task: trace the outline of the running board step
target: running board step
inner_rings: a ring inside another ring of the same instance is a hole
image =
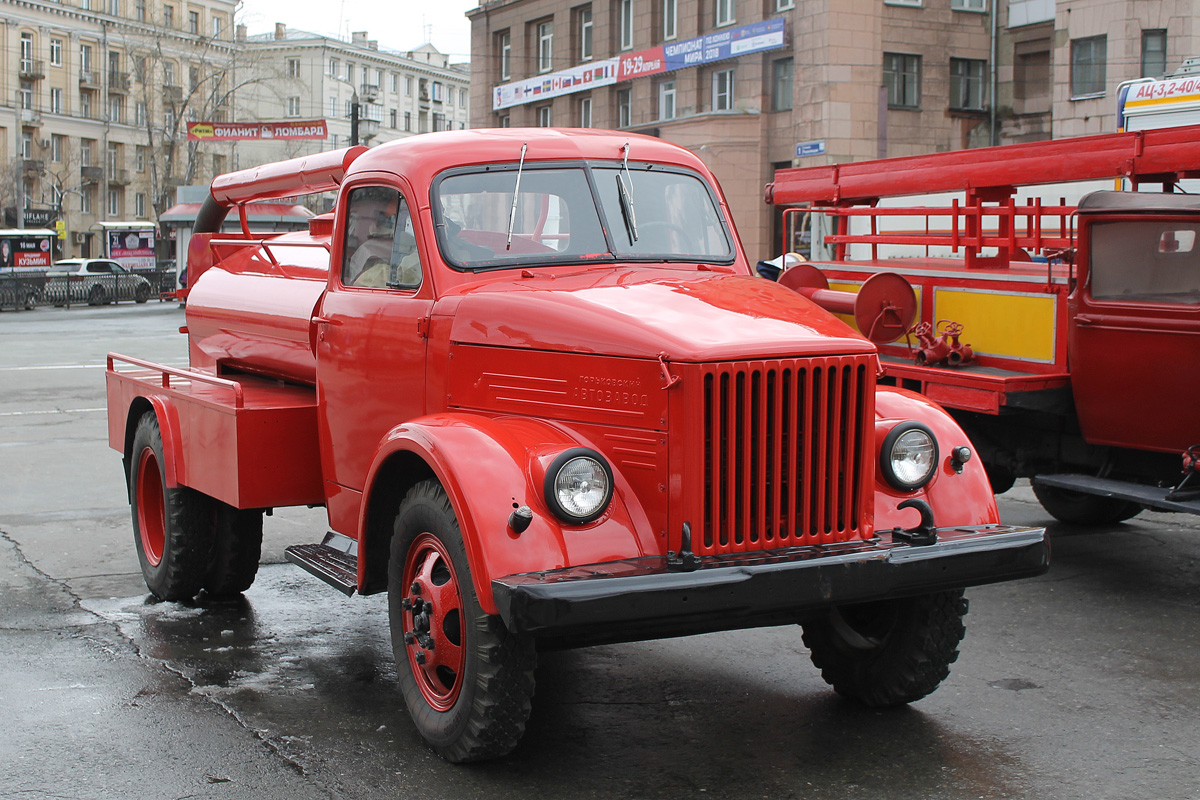
[[[1172,500],[1167,498],[1172,489],[1147,486],[1130,482],[1073,474],[1038,475],[1032,479],[1037,484],[1138,503],[1151,510],[1200,514],[1200,500]]]
[[[285,550],[286,559],[349,596],[356,592],[358,577],[358,542],[346,536],[330,532],[326,534],[322,543],[289,546]]]

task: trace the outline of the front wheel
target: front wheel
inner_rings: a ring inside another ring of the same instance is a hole
[[[146,412],[138,422],[131,449],[130,498],[136,548],[147,587],[154,596],[163,601],[187,600],[195,596],[202,587],[212,557],[213,543],[214,506],[211,498],[190,488],[168,488],[165,481],[163,441],[159,424],[154,412]]]
[[[948,675],[950,666],[958,658],[958,646],[966,631],[962,620],[968,606],[961,589],[889,601],[882,601],[834,608],[821,617],[803,624],[803,641],[810,650],[813,663],[821,670],[822,676],[839,694],[872,707],[896,706],[914,702],[933,692]]]
[[[151,290],[149,285],[145,283],[139,283],[136,288],[134,294],[135,303],[143,304],[147,302],[150,296]]]
[[[513,750],[522,735],[531,709],[536,657],[531,639],[510,633],[498,616],[485,614],[476,595],[459,526],[445,490],[435,481],[427,480],[411,488],[396,515],[389,568],[389,609],[391,637],[401,691],[410,714],[421,736],[444,758],[455,763],[495,758]]]
[[[1045,510],[1057,519],[1063,522],[1076,525],[1107,525],[1125,521],[1137,515],[1142,510],[1142,506],[1133,502],[1110,497],[1087,494],[1052,486],[1041,485],[1035,479],[1032,484],[1033,492]]]
[[[104,288],[98,285],[94,285],[88,292],[87,303],[93,306],[102,305],[108,303],[107,294]]]

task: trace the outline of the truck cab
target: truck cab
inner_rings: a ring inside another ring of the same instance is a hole
[[[1004,526],[971,443],[947,413],[914,393],[876,386],[877,346],[813,303],[752,274],[717,182],[697,156],[655,138],[597,131],[507,129],[440,133],[268,165],[216,178],[191,241],[187,313],[191,368],[181,372],[117,354],[109,356],[109,436],[128,473],[136,545],[151,592],[164,600],[245,591],[253,581],[264,508],[308,504],[327,508],[329,533],[319,542],[289,547],[287,558],[346,594],[386,593],[401,691],[417,729],[441,756],[457,762],[496,757],[516,746],[528,715],[537,650],[779,624],[801,624],[814,661],[837,691],[876,706],[909,703],[931,692],[947,675],[963,633],[963,587],[1039,574],[1049,566],[1044,529]],[[313,219],[308,232],[221,234],[222,220],[255,199],[336,190],[333,212]]]

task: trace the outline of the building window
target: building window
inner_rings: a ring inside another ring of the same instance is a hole
[[[20,65],[21,71],[27,73],[32,72],[33,68],[34,45],[31,33],[21,33],[20,40]]]
[[[140,192],[135,194],[135,215],[138,219],[142,219],[146,218],[146,195]]]
[[[92,106],[91,102],[92,94],[89,92],[81,92],[80,95],[79,112],[82,117],[87,118],[92,118]]]
[[[110,96],[109,101],[109,121],[116,124],[124,124],[124,99],[119,96]]]
[[[405,76],[405,89],[404,91],[405,95],[411,97],[413,92],[413,78],[410,76]]]
[[[290,78],[296,78],[300,77],[300,59],[296,58],[289,58],[287,61],[287,76]]]
[[[50,88],[50,112],[54,114],[63,114],[63,89],[59,88]]]
[[[985,75],[986,62],[982,60],[950,58],[950,109],[982,111],[985,107]]]
[[[194,35],[199,35],[200,31],[200,16],[198,11],[188,11],[188,33]]]
[[[618,0],[619,4],[619,50],[629,50],[633,48],[633,0]]]
[[[580,44],[579,51],[581,61],[590,61],[593,57],[593,18],[591,6],[585,6],[578,11]]]
[[[467,106],[468,94],[468,90],[464,88],[459,91],[459,107],[465,109]]]
[[[537,127],[552,127],[552,107],[549,105],[539,107],[536,111],[537,121]]]
[[[951,7],[953,10],[966,11],[983,12],[987,11],[987,0],[951,0]]]
[[[921,60],[920,56],[906,54],[884,53],[884,83],[887,88],[888,102],[889,107],[896,108],[914,109],[919,107],[920,99],[920,74]]]
[[[146,170],[146,158],[147,150],[145,146],[137,145],[135,148],[135,170],[139,173],[144,173]]]
[[[33,108],[33,86],[31,81],[20,81],[18,93],[20,108],[28,110]]]
[[[1074,40],[1071,44],[1071,97],[1083,97],[1104,94],[1106,86],[1106,36],[1098,36]]]
[[[288,98],[287,99],[287,117],[300,117],[300,96],[293,96]]]
[[[497,47],[499,54],[499,71],[501,80],[508,80],[511,76],[511,34],[507,31],[500,33],[497,37],[498,43]],[[406,90],[406,94],[411,94],[411,79],[408,79],[408,84]]]
[[[169,28],[175,28],[175,8],[166,4],[163,9],[164,18],[164,27]]]
[[[784,11],[794,9],[794,0],[776,0],[776,11]]]
[[[663,30],[662,32],[664,40],[672,40],[676,38],[677,34],[677,4],[678,0],[662,0]]]
[[[111,175],[121,168],[121,146],[117,143],[109,142],[107,149],[107,167],[110,174]]]
[[[389,109],[389,127],[393,129],[397,129],[398,117],[398,109]]]
[[[538,59],[537,57],[538,71],[542,73],[551,71],[553,63],[553,22],[539,22],[536,27],[537,33]]]
[[[411,112],[404,112],[404,131],[411,132],[412,128]]]
[[[51,66],[62,66],[63,62],[62,58],[63,54],[63,39],[52,38],[50,41],[50,62]]]
[[[1142,31],[1141,77],[1161,77],[1166,74],[1167,48],[1167,31],[1163,29]]]
[[[503,128],[507,128],[511,127],[511,119],[510,115],[505,115],[500,117],[499,127]]]
[[[676,84],[674,80],[662,82],[659,86],[658,98],[659,104],[659,119],[664,120],[670,120],[676,118]]]
[[[135,21],[142,22],[146,22],[146,0],[135,0]]]
[[[31,159],[33,155],[33,141],[31,133],[22,131],[19,152],[20,157],[24,159]],[[28,202],[29,194],[26,190],[25,195]]]
[[[631,126],[631,89],[618,89],[616,95],[617,117],[617,128],[625,128]]]
[[[772,111],[784,111],[793,109],[793,80],[794,62],[792,58],[776,60],[773,64],[772,105]]]
[[[920,7],[922,4],[922,0],[884,0],[885,5]]]
[[[582,98],[579,103],[579,111],[580,127],[584,128],[588,128],[592,127],[592,101],[589,96],[588,98]]]
[[[732,24],[735,20],[735,0],[715,0],[715,25],[719,27]]]
[[[443,84],[437,81],[432,82],[431,96],[432,102],[440,103],[444,102]]]
[[[120,192],[118,189],[109,189],[107,196],[108,200],[107,205],[107,212],[109,217],[118,217],[122,215],[121,211]]]
[[[120,16],[121,14],[120,0],[108,0],[108,13],[113,16]]]
[[[714,111],[725,111],[733,109],[734,101],[734,69],[716,71],[713,75],[713,92],[712,107]]]
[[[211,37],[214,39],[220,39],[224,25],[223,17],[217,16],[213,16],[211,19]]]
[[[51,161],[54,163],[62,163],[64,158],[65,144],[65,136],[54,133],[51,137]]]
[[[82,190],[80,201],[81,209],[81,213],[88,215],[93,213],[95,190],[93,186],[87,186]]]
[[[336,78],[339,74],[339,60],[335,58],[331,58],[329,62],[329,76]]]

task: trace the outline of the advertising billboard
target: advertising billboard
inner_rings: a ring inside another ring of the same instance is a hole
[[[39,231],[0,233],[0,269],[19,268],[45,268],[51,265],[51,251],[50,242],[54,232],[46,230]]]
[[[155,242],[155,232],[151,229],[143,230],[107,230],[109,258],[117,262],[128,269],[153,269],[156,265]]]

